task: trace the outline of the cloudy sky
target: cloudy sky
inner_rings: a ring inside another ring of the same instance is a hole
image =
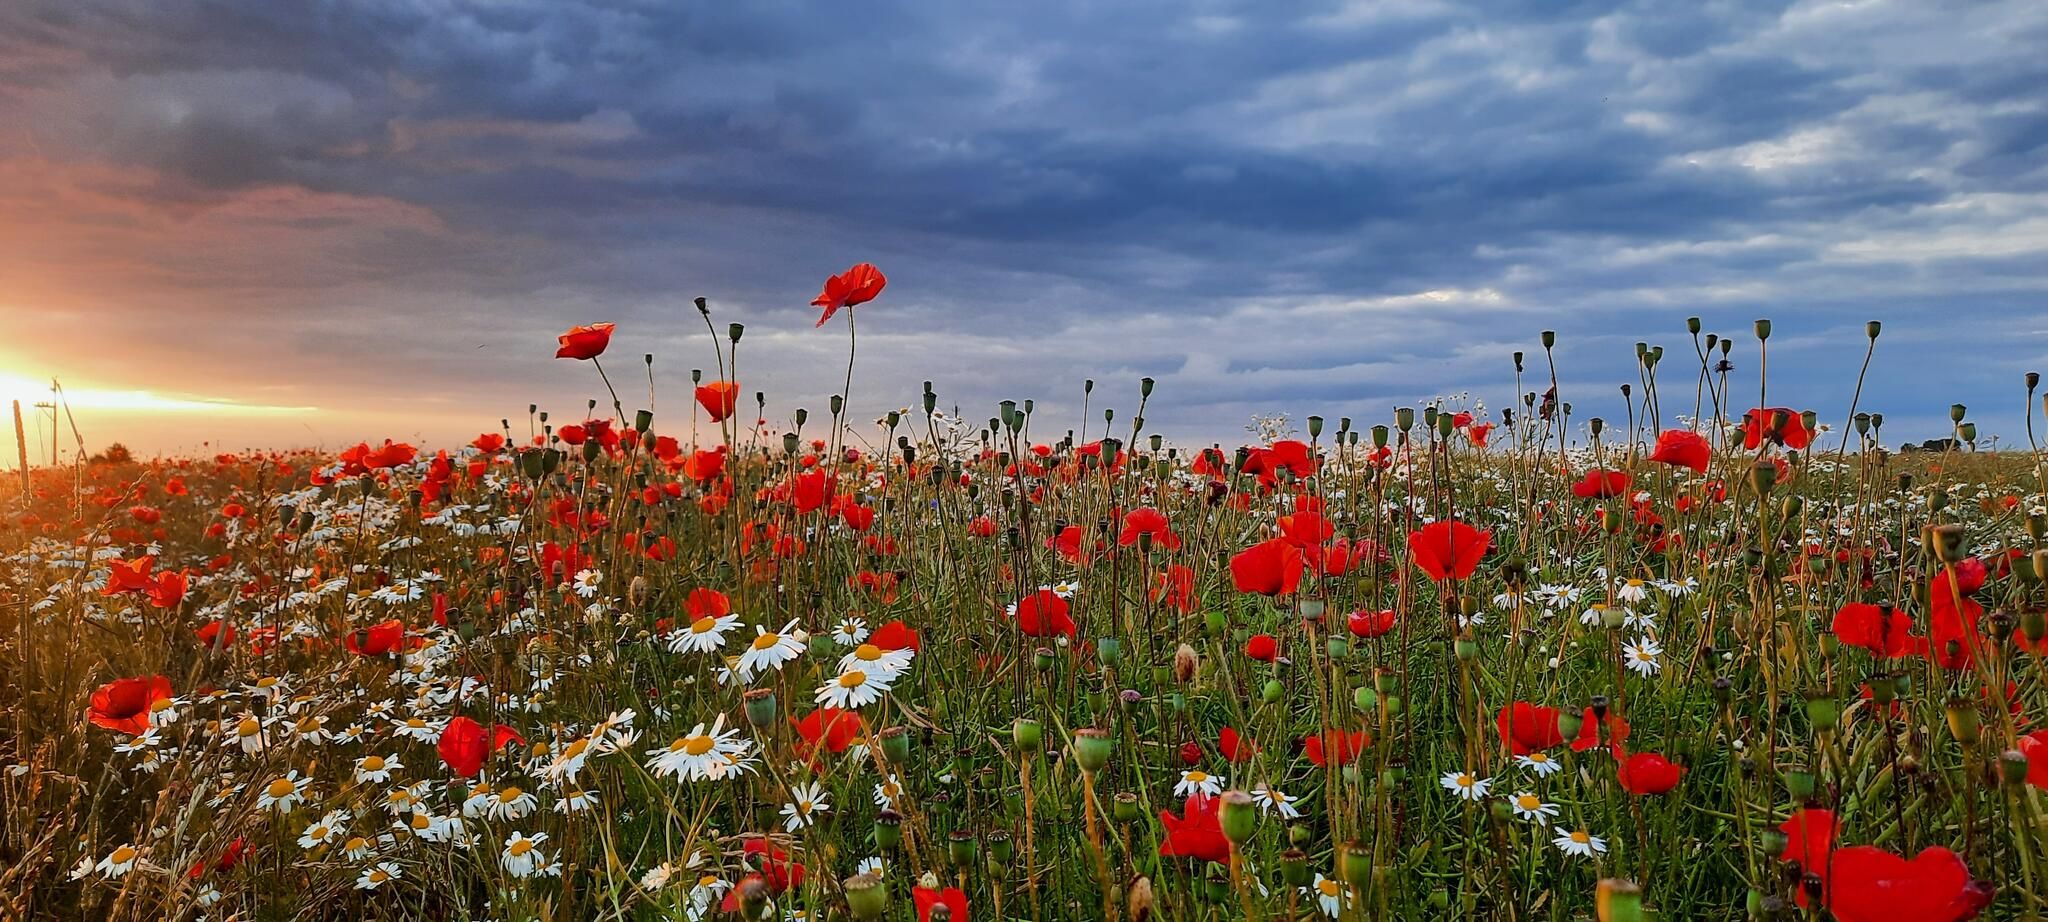
[[[630,408],[646,402],[640,353],[656,353],[657,407],[671,421],[685,412],[689,369],[713,361],[692,297],[708,296],[720,323],[743,320],[742,387],[769,392],[771,419],[823,406],[844,375],[845,325],[813,330],[809,300],[827,273],[872,260],[892,278],[886,294],[860,310],[857,413],[915,403],[922,379],[978,419],[1001,398],[1035,398],[1052,427],[1078,423],[1081,379],[1128,412],[1140,375],[1159,379],[1151,422],[1181,441],[1237,440],[1254,412],[1383,420],[1393,407],[1466,391],[1497,409],[1514,396],[1509,354],[1558,329],[1565,395],[1584,414],[1618,415],[1637,340],[1666,345],[1668,389],[1692,391],[1687,315],[1738,339],[1735,379],[1755,391],[1754,317],[1774,318],[1771,392],[1784,403],[1844,416],[1870,318],[1887,323],[1863,406],[1886,413],[1891,438],[1945,436],[1947,405],[1966,401],[1989,432],[2021,437],[2022,374],[2048,361],[2048,4],[2014,2],[1069,2],[597,2],[29,0],[0,5],[0,383],[65,378],[90,443],[124,437],[149,449],[467,437],[536,402],[571,417],[601,391],[588,365],[551,359],[555,334],[575,323],[617,321],[613,371]]]

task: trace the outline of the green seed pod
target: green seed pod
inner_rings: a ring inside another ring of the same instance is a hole
[[[1097,728],[1085,728],[1075,731],[1072,746],[1075,758],[1084,771],[1096,772],[1106,765],[1114,750],[1114,742],[1108,731]]]
[[[1278,679],[1269,679],[1264,684],[1261,691],[1261,700],[1265,703],[1271,704],[1280,701],[1284,694],[1284,687]]]
[[[905,728],[898,726],[883,729],[878,735],[881,742],[883,755],[889,763],[899,765],[907,762],[910,754],[910,738]]]
[[[749,689],[743,696],[745,715],[750,725],[758,729],[774,726],[778,721],[779,709],[775,690],[771,688]]]
[[[1812,798],[1817,784],[1817,779],[1811,772],[1795,770],[1784,773],[1783,778],[1789,795],[1796,801],[1803,802]]]
[[[1822,692],[1815,692],[1805,700],[1805,708],[1808,719],[1816,734],[1824,737],[1832,735],[1839,726],[1840,707],[1838,703],[1832,696]]]
[[[1999,757],[1999,769],[2001,778],[2005,785],[2016,789],[2020,788],[2026,783],[2029,772],[2029,760],[2026,754],[2013,750],[2007,750]]]
[[[1371,687],[1359,687],[1354,694],[1354,703],[1360,711],[1371,712],[1377,709],[1379,702],[1379,695]]]
[[[986,837],[989,859],[998,868],[1010,867],[1014,858],[1015,846],[1012,835],[1006,830],[997,829],[989,832]]]
[[[901,825],[903,818],[900,813],[891,808],[884,808],[877,813],[874,835],[878,849],[889,850],[896,848],[901,843]]]
[[[1127,792],[1120,792],[1113,798],[1112,807],[1112,815],[1116,821],[1126,823],[1137,821],[1142,815],[1138,799],[1135,794]]]
[[[966,866],[974,859],[976,851],[976,842],[973,832],[961,829],[957,829],[949,833],[947,847],[948,859],[956,866]]]
[[[1038,753],[1042,747],[1042,726],[1038,720],[1018,717],[1013,723],[1012,732],[1013,745],[1020,755],[1029,755]]]
[[[1973,702],[1965,698],[1952,698],[1946,703],[1945,710],[1946,722],[1954,739],[1965,745],[1974,745],[1981,739],[1981,715]]]
[[[1241,845],[1250,839],[1256,829],[1258,813],[1251,795],[1240,790],[1230,790],[1222,795],[1219,810],[1219,821],[1224,836],[1232,842]]]
[[[1761,341],[1767,341],[1771,334],[1772,330],[1772,325],[1770,319],[1759,319],[1754,322],[1754,331],[1757,338]]]
[[[1307,862],[1307,854],[1299,848],[1290,848],[1282,852],[1280,857],[1282,878],[1287,885],[1297,887],[1308,885],[1312,878]]]
[[[1370,845],[1354,839],[1346,842],[1339,848],[1336,860],[1338,876],[1357,890],[1363,890],[1372,880],[1374,862]]]
[[[843,884],[851,916],[856,919],[871,920],[883,918],[887,907],[887,889],[879,878],[871,873],[862,873],[846,879]]]

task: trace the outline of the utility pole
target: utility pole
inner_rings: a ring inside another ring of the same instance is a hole
[[[24,504],[28,503],[31,486],[27,445],[20,401],[17,399],[12,401],[13,422],[16,435],[22,487],[22,497]]]

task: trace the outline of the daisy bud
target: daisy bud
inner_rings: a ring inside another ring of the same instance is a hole
[[[1973,702],[1965,698],[1951,698],[1945,706],[1945,717],[1952,736],[1959,742],[1965,745],[1974,745],[1981,738],[1981,716]]]
[[[1013,722],[1012,733],[1013,744],[1021,754],[1039,751],[1042,745],[1042,727],[1039,721],[1026,718],[1018,718]]]
[[[1084,771],[1095,773],[1106,765],[1114,750],[1114,742],[1108,731],[1096,728],[1083,728],[1075,732],[1072,746],[1075,757]]]
[[[750,725],[756,728],[767,728],[775,725],[779,709],[776,693],[773,688],[759,688],[746,691],[743,696],[745,715]]]
[[[877,813],[874,835],[878,847],[885,850],[894,848],[901,842],[901,826],[903,819],[902,815],[892,808],[884,808]]]
[[[2013,750],[2007,750],[1999,756],[1999,771],[2003,783],[2009,787],[2018,788],[2026,783],[2029,769],[2028,757],[2023,753]]]
[[[1123,792],[1114,796],[1112,804],[1112,816],[1116,821],[1124,823],[1134,822],[1139,819],[1141,815],[1139,801],[1135,793]]]
[[[883,754],[888,762],[895,764],[902,764],[907,762],[910,751],[910,738],[905,728],[898,726],[883,729],[879,734]]]
[[[857,919],[870,920],[883,918],[887,905],[887,891],[878,877],[871,873],[862,873],[844,880],[843,885],[851,915]]]
[[[1173,661],[1173,675],[1177,683],[1184,685],[1193,680],[1199,668],[1199,656],[1192,646],[1182,643],[1176,650]]]

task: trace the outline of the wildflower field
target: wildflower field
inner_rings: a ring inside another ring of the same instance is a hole
[[[1177,445],[1145,425],[1151,381],[1091,382],[1079,417],[1048,419],[1029,401],[958,410],[932,390],[880,419],[856,386],[854,316],[885,284],[866,264],[829,280],[817,303],[850,337],[846,390],[818,412],[756,422],[772,381],[734,381],[747,343],[699,300],[707,371],[693,396],[640,392],[631,330],[600,323],[563,334],[558,359],[591,363],[595,402],[516,416],[458,448],[368,441],[347,451],[255,453],[45,468],[0,490],[0,917],[30,919],[1312,919],[1696,920],[1750,918],[1898,922],[2039,918],[2048,886],[2047,508],[2034,452],[1977,453],[1967,410],[1954,408],[1957,438],[1911,454],[1881,451],[1882,408],[1783,406],[1765,381],[1769,326],[1638,350],[1639,378],[1615,392],[1560,395],[1548,335],[1517,356],[1497,411],[1465,398],[1358,419],[1265,420],[1249,445]]]

